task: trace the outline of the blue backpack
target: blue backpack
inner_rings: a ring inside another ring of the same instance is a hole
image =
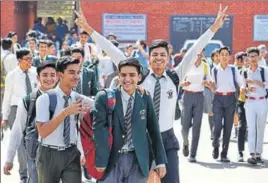
[[[31,95],[26,96],[23,100],[25,108],[27,111],[27,116],[26,127],[24,133],[25,142],[26,148],[27,157],[31,159],[35,159],[38,146],[39,146],[38,138],[39,136],[37,128],[35,123],[36,111],[36,101],[39,96],[41,96],[41,92],[40,91],[36,91],[31,93],[29,94]],[[57,103],[57,97],[55,92],[48,92],[49,100],[49,105],[50,119],[52,119]]]

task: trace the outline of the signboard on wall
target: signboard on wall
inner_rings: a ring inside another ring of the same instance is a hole
[[[106,36],[110,33],[112,33],[116,35],[117,36],[117,40],[122,41],[135,41],[139,39],[142,40],[146,40],[147,38],[147,18],[145,14],[110,14],[106,13],[108,14],[103,14],[102,21],[102,32],[104,36]]]
[[[253,40],[256,41],[268,41],[268,15],[255,15],[254,18],[254,25]]]
[[[173,46],[175,51],[177,52],[183,47],[187,40],[195,40],[199,38],[213,23],[216,17],[217,16],[211,15],[172,15],[170,18],[170,41]],[[232,49],[233,33],[233,18],[232,16],[228,16],[224,24],[221,29],[217,32],[213,38],[214,42],[220,42],[224,45],[230,47],[231,51]],[[212,47],[211,50],[205,50],[211,52]]]

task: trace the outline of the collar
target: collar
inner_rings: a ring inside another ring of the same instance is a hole
[[[253,72],[250,68],[249,66],[248,71],[252,72],[252,73],[258,72],[256,71],[261,71],[261,67],[259,66],[258,66],[255,72]]]
[[[167,75],[166,70],[165,70],[162,75],[161,77],[164,76],[164,78],[167,78]],[[149,75],[150,74],[151,75],[155,74],[151,68],[149,69],[150,71]]]
[[[42,60],[40,54],[39,56],[39,60],[41,60],[45,61],[47,57],[47,55],[44,56]]]
[[[120,87],[121,93],[121,95],[127,102],[131,96],[133,99],[135,99],[135,95],[136,91],[135,89],[134,93],[130,96],[126,91],[124,91],[122,87]]]
[[[67,96],[65,94],[59,86],[58,84],[56,88],[55,89],[55,90],[61,99],[65,96]],[[76,96],[75,98],[76,94],[72,89],[70,95],[70,96],[72,100],[76,100]]]

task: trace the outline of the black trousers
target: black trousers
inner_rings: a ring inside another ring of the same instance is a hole
[[[73,146],[63,151],[58,151],[54,149],[46,147],[40,146],[39,149],[37,156],[38,181],[38,183],[59,183],[61,179],[62,183],[82,183],[81,176],[80,153],[76,146]]]
[[[238,124],[238,150],[239,152],[243,152],[245,148],[245,144],[247,128],[247,124],[245,112],[244,105],[245,103],[241,101],[238,101],[237,104],[237,110],[239,123]]]
[[[179,168],[179,156],[178,158],[179,143],[174,133],[174,132],[173,128],[169,130],[161,133],[161,134],[163,141],[164,147],[165,149],[168,162],[168,164],[166,164],[166,168],[167,172],[166,174],[161,180],[162,183],[180,183]]]

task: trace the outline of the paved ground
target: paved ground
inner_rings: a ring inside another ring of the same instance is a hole
[[[244,183],[268,183],[268,127],[266,128],[264,150],[263,157],[265,160],[265,164],[261,166],[251,166],[246,163],[236,163],[237,155],[237,145],[236,140],[232,139],[232,141],[230,145],[229,156],[232,162],[228,164],[224,164],[218,161],[212,160],[212,149],[211,145],[209,128],[207,119],[207,115],[204,115],[201,133],[201,137],[198,152],[197,158],[198,162],[193,164],[188,162],[187,158],[183,157],[181,151],[179,152],[180,160],[180,165],[181,183],[235,183],[239,182]],[[19,183],[18,169],[18,165],[16,162],[11,176],[7,176],[3,175],[2,170],[3,164],[5,161],[6,151],[8,140],[8,135],[7,133],[4,140],[1,144],[1,183]],[[179,122],[175,122],[175,130],[176,134],[180,140],[181,145],[182,143]],[[246,150],[245,155],[249,154]],[[14,160],[17,162],[17,159]]]

